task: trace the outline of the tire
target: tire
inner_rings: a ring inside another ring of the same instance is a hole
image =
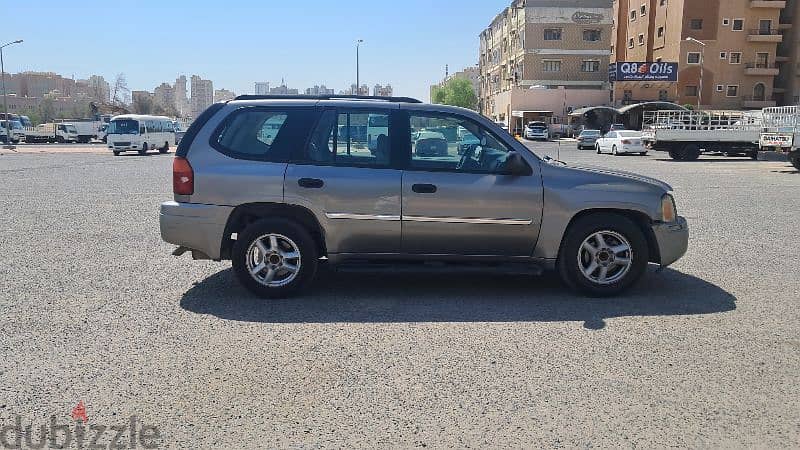
[[[149,150],[147,142],[142,145],[142,149],[137,152],[141,155],[146,155],[147,151]]]
[[[556,267],[563,282],[572,289],[590,296],[599,297],[616,295],[632,287],[641,279],[648,265],[649,258],[648,245],[644,234],[639,226],[626,217],[611,213],[595,213],[576,220],[568,229],[562,242]],[[629,259],[629,264],[614,264],[621,259]],[[628,250],[615,251],[610,249],[617,247],[621,248],[628,246]],[[596,239],[596,235],[602,235],[605,246]],[[604,267],[606,271],[606,281],[601,281]],[[598,249],[594,255],[587,249],[590,247]],[[584,243],[588,243],[588,247],[584,247]]]
[[[121,152],[119,151],[113,151],[114,156],[119,156]]]
[[[758,151],[754,151],[752,152],[751,152],[747,155],[753,160],[758,160]]]
[[[794,152],[796,153],[791,154],[789,159],[792,165],[798,170],[800,170],[800,153]]]
[[[59,136],[57,137],[56,138],[56,142],[59,143],[65,143],[65,139],[63,137]]]
[[[233,269],[240,282],[252,293],[263,298],[284,298],[296,295],[309,285],[314,279],[318,264],[318,255],[316,242],[305,228],[291,221],[280,219],[262,219],[248,226],[238,237],[233,247],[232,258]],[[269,259],[265,260],[258,246],[257,241],[261,242],[266,251],[273,252],[273,244],[277,244],[279,250],[268,255],[274,265],[270,266]],[[298,269],[293,273],[285,268],[284,262]],[[254,275],[250,273],[264,263],[268,263]],[[284,255],[298,253],[300,257],[288,258]],[[272,271],[274,279],[270,282],[265,281]],[[271,241],[274,235],[275,242]]]
[[[167,142],[166,141],[163,147],[159,149],[159,153],[164,154],[168,153],[169,151],[169,143]]]
[[[600,147],[598,143],[595,147],[595,149],[597,154],[601,154],[602,153]]]
[[[698,145],[694,144],[687,144],[684,148],[684,161],[694,161],[698,159],[700,155],[700,149]]]
[[[612,155],[615,156],[619,156],[619,155],[616,144],[612,148]]]
[[[639,155],[642,156],[647,156],[647,152],[640,152]]]

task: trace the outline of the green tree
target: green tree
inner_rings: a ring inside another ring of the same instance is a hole
[[[451,78],[442,86],[434,89],[432,97],[432,102],[438,104],[442,104],[461,107],[471,109],[475,109],[477,105],[478,100],[472,84],[469,80],[462,78]]]

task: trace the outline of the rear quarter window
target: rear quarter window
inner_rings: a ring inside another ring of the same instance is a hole
[[[232,112],[216,130],[211,139],[211,144],[217,151],[233,158],[240,159],[273,162],[288,162],[293,148],[299,148],[305,145],[316,115],[313,109],[271,108],[245,107]]]

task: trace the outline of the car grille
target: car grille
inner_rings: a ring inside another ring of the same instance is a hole
[[[114,142],[113,146],[114,145],[116,147],[129,147],[131,144],[131,142]]]

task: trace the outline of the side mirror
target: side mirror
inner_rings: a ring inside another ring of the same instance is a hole
[[[513,176],[529,176],[532,174],[532,170],[522,156],[517,153],[512,151],[507,156],[504,166],[504,173]]]
[[[480,140],[480,144],[482,147],[486,147],[488,144],[488,140],[486,136],[482,136]]]

